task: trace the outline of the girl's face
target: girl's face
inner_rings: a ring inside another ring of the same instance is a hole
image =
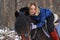
[[[31,16],[35,15],[36,11],[36,8],[33,4],[32,6],[31,4],[30,9],[29,11]]]

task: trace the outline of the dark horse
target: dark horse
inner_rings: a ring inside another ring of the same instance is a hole
[[[15,21],[15,30],[18,33],[18,35],[22,37],[22,40],[50,40],[51,39],[46,36],[43,31],[42,28],[41,29],[34,29],[34,30],[31,30],[31,22],[35,23],[35,21],[33,19],[32,20],[30,16],[28,16],[28,8],[27,7],[20,9],[20,12],[17,12],[17,11],[15,12],[16,21]],[[24,13],[27,13],[27,14],[24,14]],[[21,12],[21,11],[23,11]],[[24,9],[25,9],[25,10]]]

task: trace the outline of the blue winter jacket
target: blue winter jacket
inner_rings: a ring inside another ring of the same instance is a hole
[[[53,13],[48,9],[40,8],[40,12],[38,16],[34,16],[32,17],[37,23],[37,28],[42,28],[45,23],[46,18],[47,18]]]

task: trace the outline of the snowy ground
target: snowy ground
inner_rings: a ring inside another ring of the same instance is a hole
[[[21,40],[21,36],[20,39],[19,38],[16,32],[14,31],[16,30],[10,30],[7,28],[5,29],[0,29],[0,40],[2,40],[6,38],[8,40],[18,40],[18,39]]]

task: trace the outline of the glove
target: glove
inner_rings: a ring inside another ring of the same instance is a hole
[[[36,25],[32,23],[31,22],[32,26],[32,29],[36,29],[37,27],[37,25]]]

